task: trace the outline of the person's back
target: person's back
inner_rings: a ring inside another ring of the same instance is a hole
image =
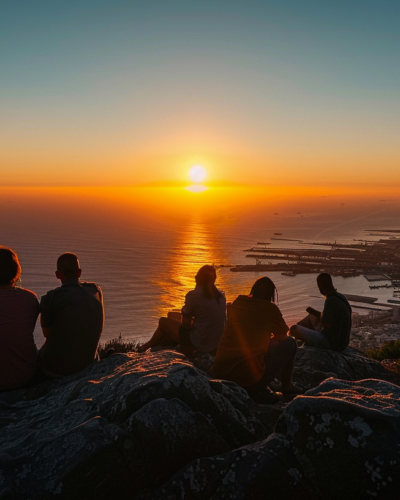
[[[216,349],[218,345],[224,329],[226,320],[226,299],[224,293],[218,289],[219,295],[218,300],[214,298],[208,298],[204,296],[204,291],[202,286],[198,286],[193,290],[188,292],[185,298],[185,304],[181,310],[182,314],[193,318],[193,323],[190,334],[192,344],[201,352],[210,352]]]
[[[322,273],[317,276],[317,285],[321,294],[325,296],[324,308],[322,314],[318,311],[310,307],[306,309],[309,315],[290,328],[291,335],[297,339],[303,341],[307,346],[338,351],[342,351],[349,345],[352,320],[352,312],[350,304],[344,295],[338,292],[334,287],[331,275],[327,273]]]
[[[39,353],[39,365],[43,372],[51,376],[63,376],[75,373],[87,367],[97,359],[97,347],[102,332],[104,321],[103,303],[101,289],[94,283],[81,282],[77,276],[71,279],[62,279],[62,286],[51,291],[42,297],[40,305],[41,315],[41,323],[46,340]],[[72,278],[67,272],[66,278]]]
[[[294,395],[299,393],[300,389],[292,383],[292,376],[297,347],[295,340],[287,335],[288,327],[278,307],[274,302],[277,297],[277,293],[275,285],[269,277],[260,277],[254,284],[248,296],[240,295],[228,308],[228,315],[227,324],[216,353],[213,368],[213,375],[219,378],[232,381],[245,388],[254,401],[263,404],[275,403],[281,400],[282,394],[274,393],[268,386],[274,378],[280,379],[282,393]]]
[[[234,381],[244,387],[254,384],[261,378],[266,368],[264,356],[268,349],[272,333],[279,335],[285,335],[288,328],[278,307],[269,301],[252,298],[248,296],[240,295],[228,308],[228,315],[227,324],[216,353],[213,369],[214,375],[219,378],[223,378]]]
[[[33,376],[36,370],[37,351],[33,336],[33,332],[39,311],[39,305],[37,297],[32,291],[15,286],[21,270],[17,256],[14,251],[5,247],[0,247],[0,390],[9,390],[21,387],[27,383]],[[10,265],[14,268],[10,274],[7,269]]]
[[[320,331],[328,340],[332,350],[341,351],[345,349],[349,344],[351,327],[351,307],[344,295],[336,291],[335,292],[327,296],[325,302],[322,318],[322,324],[329,324],[329,327],[325,327]]]

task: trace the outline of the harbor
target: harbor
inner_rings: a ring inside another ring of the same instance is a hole
[[[281,241],[284,246],[266,245],[270,242],[264,242],[246,250],[246,258],[255,260],[254,264],[237,265],[229,269],[233,272],[248,272],[267,273],[278,272],[285,277],[292,278],[302,274],[318,274],[324,272],[345,278],[363,276],[368,283],[369,290],[377,292],[381,290],[387,291],[384,298],[368,297],[365,291],[365,295],[345,294],[353,306],[354,318],[354,323],[358,325],[369,324],[380,324],[400,321],[400,238],[388,237],[375,240],[354,240],[354,243],[344,244],[336,242],[322,242],[316,241],[308,242],[296,239],[270,237],[270,240]],[[381,237],[385,230],[364,230],[370,234],[376,231]],[[294,246],[290,248],[287,242],[293,242]],[[387,292],[391,294],[393,298],[389,298]],[[391,234],[399,232],[391,230]]]
[[[341,244],[337,242],[306,242],[298,240],[283,238],[279,240],[296,242],[300,245],[306,245],[310,248],[296,248],[267,246],[269,242],[264,242],[246,250],[246,258],[254,259],[255,264],[238,265],[230,269],[234,272],[243,272],[262,271],[269,272],[278,271],[290,276],[294,274],[315,273],[327,272],[333,275],[346,277],[364,275],[369,281],[374,281],[374,276],[383,276],[391,281],[391,285],[371,285],[371,289],[381,286],[390,286],[394,288],[398,287],[398,282],[400,275],[400,239],[390,237],[375,241],[365,240],[357,241],[352,244]],[[319,245],[327,248],[314,248]],[[270,240],[277,240],[274,236]]]

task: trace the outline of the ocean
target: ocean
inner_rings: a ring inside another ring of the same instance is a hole
[[[212,187],[202,192],[192,192],[184,188],[139,187],[107,188],[24,188],[2,187],[0,191],[0,243],[17,250],[22,266],[22,286],[34,291],[39,297],[59,284],[54,274],[57,257],[66,250],[76,253],[80,259],[83,280],[97,282],[103,289],[106,319],[102,341],[119,336],[128,339],[146,340],[157,327],[158,318],[173,309],[182,307],[185,293],[194,287],[194,275],[204,263],[218,266],[218,287],[225,291],[228,301],[232,301],[237,295],[248,293],[255,280],[263,274],[255,273],[232,273],[230,266],[255,263],[246,257],[246,250],[264,241],[280,247],[297,246],[295,238],[304,242],[351,243],[357,239],[378,240],[385,230],[400,229],[400,204],[397,193],[305,188]],[[313,273],[289,278],[277,272],[268,274],[276,284],[279,295],[279,306],[289,326],[305,315],[307,305],[322,309],[324,299],[319,294]],[[382,301],[392,297],[391,289],[369,290],[370,283],[362,276],[352,278],[334,277],[334,284],[340,292],[377,297]],[[35,341],[40,348],[44,340],[38,325],[35,330]],[[368,229],[381,229],[382,233],[370,235]],[[284,240],[271,240],[277,231]]]

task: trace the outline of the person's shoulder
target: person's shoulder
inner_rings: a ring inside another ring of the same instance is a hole
[[[247,302],[252,299],[249,296],[245,295],[240,295],[236,297],[232,303],[233,304],[247,303]]]
[[[187,292],[186,294],[186,298],[190,298],[200,296],[202,295],[202,288],[198,286],[194,289]]]
[[[62,291],[62,287],[61,286],[50,290],[47,292],[42,296],[42,300],[47,297],[51,297],[58,293],[60,293]]]
[[[23,294],[27,297],[29,297],[33,300],[39,301],[38,300],[37,294],[32,291],[28,289],[20,287],[16,287],[18,291],[18,292]]]
[[[268,305],[267,307],[271,312],[280,316],[282,316],[282,314],[277,304],[273,302],[267,301]]]
[[[84,281],[86,282],[80,282],[80,284],[81,286],[96,289],[101,290],[100,286],[98,285],[94,282],[88,282]]]
[[[327,301],[329,299],[337,300],[335,301],[339,300],[343,302],[348,302],[346,296],[341,293],[337,291],[336,290],[333,294],[327,297]]]

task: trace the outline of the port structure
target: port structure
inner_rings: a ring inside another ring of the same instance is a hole
[[[294,274],[328,272],[333,275],[348,276],[357,276],[364,273],[375,274],[384,274],[386,279],[400,279],[400,238],[391,238],[376,241],[366,240],[356,240],[354,244],[349,244],[313,242],[307,243],[297,240],[299,244],[309,246],[309,248],[278,248],[257,246],[244,251],[249,252],[245,257],[255,259],[255,265],[238,265],[230,270],[234,272],[265,271],[279,271],[290,272]],[[317,246],[325,246],[328,248],[314,248]],[[271,261],[280,261],[275,264]]]

